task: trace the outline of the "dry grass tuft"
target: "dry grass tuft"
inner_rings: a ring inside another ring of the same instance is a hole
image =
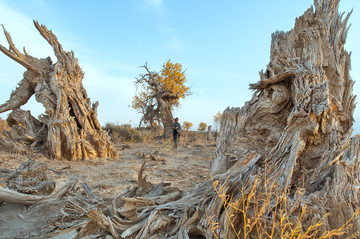
[[[122,125],[111,123],[106,123],[105,127],[102,128],[107,131],[108,131],[108,133],[114,143],[119,144],[117,143],[128,142],[126,143],[135,142],[142,142],[142,136],[140,132],[133,128],[131,128],[131,125],[127,124],[122,124]]]
[[[7,123],[5,119],[4,121],[0,116],[0,132],[5,131],[3,130],[9,131],[10,129],[10,128]]]
[[[163,138],[163,130],[160,126],[155,127],[137,128],[133,128],[128,124],[124,124],[120,125],[115,123],[106,123],[105,127],[102,128],[107,131],[112,140],[115,144],[128,143],[158,144],[164,147],[172,147],[173,145],[172,137],[168,139]],[[179,139],[178,145],[183,147],[200,146],[204,146],[210,143],[211,144],[215,143],[215,138],[213,137],[211,141],[207,140],[206,133],[202,132],[194,131],[190,131],[182,130]]]
[[[347,238],[356,238],[360,235],[346,235],[352,227],[351,222],[360,212],[360,207],[353,215],[342,227],[329,231],[325,230],[323,225],[324,221],[328,214],[324,215],[321,219],[311,225],[305,226],[311,215],[311,206],[304,204],[302,189],[298,189],[294,195],[290,195],[289,190],[282,191],[278,187],[270,178],[266,178],[266,173],[261,177],[256,177],[251,185],[244,185],[238,188],[237,198],[230,196],[228,192],[229,188],[226,184],[222,185],[217,181],[213,181],[213,185],[218,197],[222,200],[224,212],[226,217],[223,224],[227,227],[223,230],[227,230],[226,235],[230,234],[235,238],[243,239],[250,238],[284,238],[288,239],[319,238],[324,239],[336,236],[347,236]],[[218,221],[214,215],[207,215],[207,219],[215,238],[220,238],[219,230],[220,226]]]

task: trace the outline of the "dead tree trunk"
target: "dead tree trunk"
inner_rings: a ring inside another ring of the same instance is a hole
[[[212,139],[212,130],[211,132],[212,127],[210,124],[207,129],[206,136],[206,138],[208,141]]]
[[[164,134],[165,138],[170,138],[172,133],[172,125],[174,122],[174,118],[172,112],[172,106],[167,102],[162,99],[159,99],[159,109],[161,117],[161,121],[163,125],[164,129]]]
[[[265,72],[260,73],[261,81],[250,86],[255,92],[252,98],[244,107],[228,109],[223,114],[220,133],[211,166],[212,178],[188,195],[179,200],[161,205],[148,207],[132,207],[141,219],[130,222],[117,213],[120,220],[111,219],[110,226],[115,229],[115,236],[129,238],[216,238],[262,238],[266,237],[282,238],[284,232],[294,235],[312,235],[316,237],[328,238],[332,235],[349,236],[360,231],[360,219],[355,212],[359,206],[359,182],[360,138],[351,138],[355,97],[352,93],[353,82],[349,76],[350,62],[350,54],[343,50],[348,30],[347,22],[351,14],[343,18],[343,14],[338,14],[338,0],[315,0],[314,5],[295,21],[295,27],[288,32],[275,32],[272,37],[270,62]],[[140,197],[133,200],[140,203]],[[148,213],[147,217],[140,217]]]
[[[250,87],[256,92],[243,108],[226,109],[223,116],[220,134],[217,140],[217,147],[212,161],[211,172],[218,175],[228,172],[235,167],[244,169],[250,167],[256,174],[263,175],[265,162],[271,170],[267,175],[281,190],[289,190],[293,196],[297,188],[303,190],[304,195],[302,200],[313,208],[308,220],[314,221],[317,216],[323,217],[327,213],[331,214],[324,221],[323,229],[339,228],[349,220],[359,206],[358,196],[360,143],[359,138],[352,138],[353,113],[355,108],[355,97],[352,92],[354,83],[349,76],[350,62],[350,54],[343,49],[349,28],[347,23],[351,13],[344,17],[338,13],[339,1],[316,0],[311,8],[295,21],[295,26],[290,32],[277,32],[272,35],[270,62],[265,72],[260,73],[261,80]],[[360,219],[354,218],[352,232],[360,231]],[[241,178],[250,177],[249,173],[243,172]]]
[[[20,53],[13,43],[9,33],[4,29],[5,35],[9,44],[9,50],[0,45],[0,50],[6,55],[26,68],[23,80],[21,80],[17,88],[11,95],[9,100],[0,106],[0,112],[12,111],[7,121],[12,128],[17,128],[18,137],[26,138],[31,143],[33,147],[37,147],[48,153],[50,157],[57,159],[79,160],[94,157],[113,157],[116,155],[107,133],[101,129],[97,116],[98,101],[92,105],[82,84],[82,80],[84,75],[73,52],[67,52],[63,50],[55,35],[44,26],[34,21],[35,26],[41,34],[53,48],[56,57],[58,61],[53,65],[49,57],[45,59],[38,59],[31,56],[24,50],[24,54]],[[31,116],[30,112],[26,112],[20,109],[30,98],[34,94],[38,102],[42,103],[46,111],[44,115],[40,116],[38,120]]]
[[[160,83],[158,78],[159,74],[155,72],[149,70],[149,69],[146,63],[143,67],[147,72],[146,74],[142,74],[139,79],[134,82],[136,86],[146,83],[147,87],[150,87],[152,92],[150,99],[146,102],[145,106],[141,107],[143,115],[140,122],[149,123],[152,125],[153,121],[157,121],[162,123],[164,128],[164,137],[168,139],[171,135],[172,129],[172,125],[174,122],[174,118],[172,112],[173,108],[173,104],[171,102],[179,98],[172,93],[168,91],[164,90]]]

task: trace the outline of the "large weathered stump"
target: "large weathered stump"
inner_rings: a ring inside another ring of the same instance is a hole
[[[97,112],[98,102],[91,104],[90,100],[82,83],[84,75],[73,52],[64,51],[62,47],[59,43],[55,35],[44,26],[34,21],[35,26],[41,34],[53,48],[57,61],[54,65],[49,57],[45,59],[38,59],[31,56],[24,50],[24,54],[20,53],[13,43],[9,33],[4,29],[5,35],[9,44],[9,50],[0,45],[0,50],[6,55],[26,68],[23,80],[21,80],[16,90],[12,92],[9,100],[0,106],[0,112],[12,111],[7,121],[17,135],[16,140],[22,138],[27,141],[32,147],[36,147],[43,151],[48,153],[50,157],[57,159],[79,160],[94,157],[113,157],[116,155],[107,133],[101,129],[97,116]],[[30,112],[21,110],[20,107],[26,103],[32,95],[35,95],[37,101],[43,104],[45,111],[44,115],[39,116],[39,120],[31,116]]]

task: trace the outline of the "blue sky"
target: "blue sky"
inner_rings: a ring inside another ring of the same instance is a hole
[[[55,33],[64,49],[73,50],[85,73],[83,83],[92,101],[100,101],[98,112],[101,123],[112,122],[138,124],[140,116],[129,106],[135,93],[134,80],[143,70],[138,67],[147,62],[151,70],[160,70],[163,63],[169,59],[173,62],[181,63],[186,70],[186,76],[193,94],[183,101],[174,115],[180,118],[180,122],[189,121],[197,127],[201,121],[213,125],[212,118],[218,111],[222,111],[227,107],[242,107],[245,101],[250,100],[252,93],[248,88],[249,84],[259,81],[258,71],[266,68],[269,58],[271,34],[277,30],[287,31],[293,27],[295,19],[313,4],[311,0],[272,0],[251,1],[229,0],[223,1],[207,0],[185,1],[167,0],[143,0],[103,1],[79,0],[75,1],[35,0],[0,0],[0,21],[11,34],[14,42],[20,50],[24,45],[29,54],[41,58],[49,56],[54,59],[52,49],[36,30],[31,21],[34,19],[45,25]],[[340,12],[347,12],[355,8],[350,20],[351,26],[345,49],[352,52],[352,67],[351,76],[356,81],[354,91],[357,95],[360,89],[360,46],[357,42],[360,36],[360,0],[342,0],[340,4]],[[0,53],[0,103],[5,102],[20,80],[25,69]],[[44,111],[41,105],[32,99],[22,108],[31,110],[35,117]],[[355,111],[355,133],[360,133],[360,109]],[[0,44],[7,46],[4,34],[0,33]],[[6,113],[0,116],[6,119]]]

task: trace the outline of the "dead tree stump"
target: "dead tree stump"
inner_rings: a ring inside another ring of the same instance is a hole
[[[47,173],[47,164],[39,162],[35,160],[30,160],[23,163],[7,180],[6,186],[7,188],[24,194],[41,195],[50,195],[54,190],[56,185],[54,181],[49,180]]]
[[[12,128],[17,134],[16,141],[20,139],[27,141],[29,145],[37,148],[46,153],[51,157],[57,159],[79,160],[94,157],[104,158],[117,156],[106,132],[101,129],[100,124],[97,118],[97,112],[98,102],[91,104],[90,100],[82,83],[84,75],[73,52],[64,51],[57,39],[55,35],[44,26],[34,21],[35,26],[40,33],[48,42],[52,46],[58,61],[54,65],[49,57],[45,59],[38,59],[28,54],[24,49],[24,55],[16,48],[9,33],[4,29],[4,33],[9,44],[9,50],[0,45],[0,50],[6,55],[23,66],[28,70],[24,72],[24,77],[20,82],[16,90],[12,92],[9,100],[0,106],[0,112],[12,111],[7,121]],[[39,119],[32,117],[29,111],[20,110],[20,107],[28,101],[32,95],[35,95],[37,101],[43,104],[46,113],[38,117]]]

